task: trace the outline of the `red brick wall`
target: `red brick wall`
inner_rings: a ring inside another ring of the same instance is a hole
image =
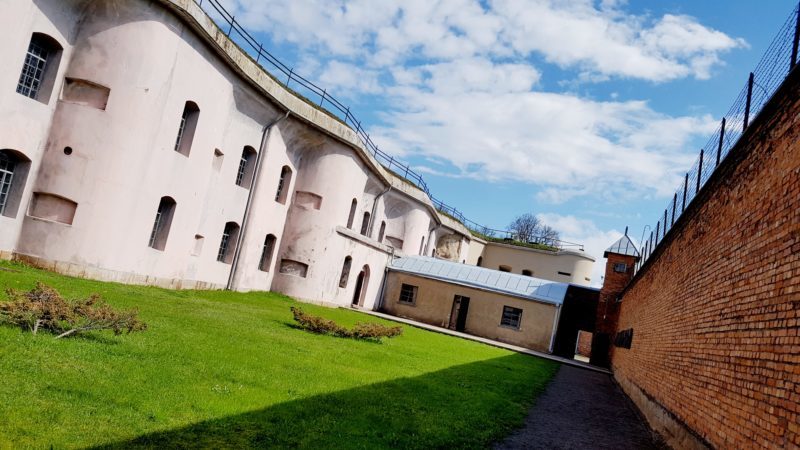
[[[591,357],[592,332],[579,331],[577,346],[577,354],[586,357]]]
[[[739,146],[733,151],[650,260],[622,295],[617,330],[633,328],[632,349],[614,348],[612,368],[621,385],[639,387],[651,401],[660,405],[707,443],[720,448],[800,447],[800,81],[800,73],[796,71],[750,128]]]

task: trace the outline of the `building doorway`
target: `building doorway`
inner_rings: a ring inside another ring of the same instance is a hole
[[[456,331],[463,332],[465,328],[470,299],[470,298],[458,295],[454,297],[448,328]]]
[[[363,306],[364,302],[364,299],[368,284],[370,271],[368,265],[364,265],[362,269],[357,278],[354,295],[352,301],[352,306]]]

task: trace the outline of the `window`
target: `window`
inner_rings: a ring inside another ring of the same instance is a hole
[[[246,189],[250,189],[257,154],[254,148],[250,146],[244,146],[237,173],[236,181],[236,185],[240,186]]]
[[[347,223],[347,228],[352,229],[356,211],[357,205],[357,201],[358,200],[354,199],[352,201]]]
[[[629,349],[631,348],[633,335],[633,329],[628,329],[617,332],[614,338],[614,346]]]
[[[288,166],[283,166],[281,172],[277,189],[275,197],[275,201],[285,205],[287,195],[286,193],[288,189],[286,189],[289,185],[291,181],[292,171]]]
[[[482,266],[483,259],[482,256],[479,256],[477,260],[477,266],[480,267]]]
[[[8,206],[16,165],[16,159],[11,155],[5,151],[0,151],[0,215],[5,215],[7,204]]]
[[[40,33],[33,33],[25,56],[16,91],[20,94],[47,104],[50,98],[57,72],[62,48],[54,38]]]
[[[220,244],[217,257],[217,261],[228,264],[232,262],[236,244],[236,240],[238,239],[239,229],[239,225],[234,222],[227,222],[225,225]]]
[[[170,197],[166,196],[161,198],[159,203],[149,241],[149,247],[159,250],[164,250],[167,240],[176,205],[176,202]]]
[[[340,276],[339,287],[344,289],[347,285],[349,274],[351,269],[352,259],[349,255],[344,260],[342,271]]]
[[[614,272],[621,273],[625,273],[627,270],[627,264],[625,263],[615,263],[613,267]]]
[[[532,277],[533,276],[533,272],[530,270],[525,269],[521,271],[523,276],[528,276]]]
[[[275,236],[269,233],[265,238],[259,263],[259,271],[269,272],[271,262],[276,240]]]
[[[190,151],[198,120],[200,110],[196,103],[187,100],[184,107],[181,118],[174,148],[175,151],[185,156],[189,156]]]
[[[365,212],[363,216],[360,233],[362,235],[367,236],[370,218],[370,214],[369,212]]]
[[[386,225],[386,222],[382,220],[381,225],[379,231],[378,238],[378,242],[382,242],[384,237]]]
[[[402,284],[399,299],[399,303],[411,304],[415,304],[416,296],[419,287],[407,284]]]
[[[518,329],[520,328],[521,317],[522,313],[522,309],[512,307],[508,306],[504,306],[500,325],[503,326]]]
[[[556,272],[560,275],[567,276],[571,276],[571,273],[569,273],[561,271]]]
[[[511,272],[511,270],[512,270],[510,266],[502,265],[500,265],[498,269],[499,271],[504,272]]]

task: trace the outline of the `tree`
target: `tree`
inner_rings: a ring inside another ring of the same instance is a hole
[[[513,232],[515,239],[524,242],[528,242],[534,239],[539,233],[542,225],[541,221],[537,217],[530,213],[525,213],[515,218],[509,225],[509,230]]]
[[[516,240],[524,242],[536,242],[548,245],[555,246],[560,239],[560,234],[552,227],[543,223],[540,219],[531,213],[525,213],[515,218],[509,226],[509,230],[513,233]]]

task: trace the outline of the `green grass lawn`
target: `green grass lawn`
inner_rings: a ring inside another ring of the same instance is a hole
[[[446,447],[485,447],[521,424],[527,410],[557,369],[556,363],[406,326],[403,336],[377,343],[316,335],[294,328],[289,307],[298,303],[280,294],[213,291],[175,291],[77,279],[0,261],[0,288],[31,289],[37,280],[53,286],[69,299],[98,292],[111,304],[123,308],[137,307],[150,328],[145,332],[115,337],[108,331],[56,340],[48,333],[32,334],[7,326],[0,326],[0,448],[152,447],[309,447],[313,448]],[[301,304],[306,310],[349,326],[359,321],[387,322],[352,311]]]

